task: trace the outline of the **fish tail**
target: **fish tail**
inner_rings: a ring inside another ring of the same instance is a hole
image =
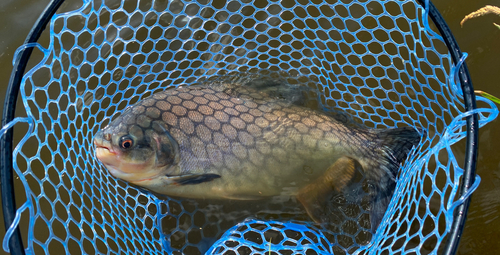
[[[390,202],[396,185],[396,178],[398,174],[399,167],[406,158],[408,154],[414,146],[418,145],[422,137],[426,133],[421,129],[417,129],[410,127],[404,127],[400,128],[378,130],[374,131],[380,148],[379,157],[378,165],[372,165],[370,169],[365,169],[366,178],[372,184],[373,190],[371,221],[372,230],[374,231],[381,221]]]
[[[398,164],[402,162],[410,151],[412,147],[417,145],[420,141],[422,136],[421,133],[425,135],[425,132],[421,129],[416,129],[412,127],[401,127],[403,128],[398,128],[381,130],[377,130],[378,139],[381,146],[389,155],[391,160]],[[397,169],[394,169],[393,173],[396,174],[397,173]]]
[[[319,178],[303,188],[297,193],[297,198],[303,205],[310,217],[317,223],[341,224],[343,215],[340,208],[344,206],[364,204],[370,216],[370,229],[374,234],[381,221],[391,200],[396,184],[396,176],[400,165],[412,148],[419,143],[422,131],[407,127],[393,129],[372,131],[371,149],[365,150],[362,157],[343,156],[330,166]]]
[[[421,133],[425,133],[421,130],[418,130],[411,127],[402,127],[404,128],[399,128],[379,130],[371,130],[375,144],[375,146],[369,151],[365,153],[364,157],[360,158],[365,171],[365,175],[367,179],[377,183],[384,189],[387,182],[395,181],[400,166],[412,148],[418,144],[421,138]]]

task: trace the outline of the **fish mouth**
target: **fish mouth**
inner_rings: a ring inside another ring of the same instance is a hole
[[[150,170],[151,164],[148,162],[123,162],[119,152],[114,150],[110,147],[101,144],[97,142],[94,142],[95,148],[95,154],[97,158],[105,167],[111,175],[115,177],[132,183],[143,182],[151,180],[161,176],[161,174],[154,170]]]
[[[98,160],[102,162],[103,164],[107,166],[110,165],[112,166],[115,161],[116,163],[117,157],[117,153],[112,150],[111,148],[104,146],[100,145],[96,145],[95,154]]]
[[[100,158],[105,158],[111,155],[115,155],[118,153],[112,149],[111,146],[107,146],[106,143],[106,141],[104,141],[101,139],[95,138],[94,141],[95,150],[97,158],[100,160],[102,159]],[[109,141],[107,144],[109,145]]]
[[[116,152],[112,150],[113,149],[109,147],[96,142],[94,142],[95,148],[95,155],[98,160],[105,165],[108,169],[111,168],[116,169],[117,157],[118,156]]]
[[[95,154],[98,160],[102,163],[112,176],[122,179],[127,180],[129,180],[131,175],[133,175],[133,174],[125,172],[120,169],[120,160],[116,152],[115,152],[110,148],[106,146],[102,145],[95,144],[96,146],[95,150]]]
[[[96,155],[99,159],[100,156],[111,154],[112,155],[116,155],[116,152],[115,152],[110,148],[103,145],[101,145],[95,144],[96,147],[95,152],[96,150]]]

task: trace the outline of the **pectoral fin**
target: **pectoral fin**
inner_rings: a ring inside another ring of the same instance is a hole
[[[218,178],[221,178],[221,176],[216,174],[194,174],[192,175],[186,175],[175,177],[168,177],[169,181],[174,185],[189,185],[198,184],[211,181]]]
[[[357,171],[357,167],[361,167],[357,161],[348,157],[343,157],[339,159],[325,171],[325,173],[312,183],[301,189],[296,198],[302,203],[310,217],[317,223],[322,223],[329,220],[330,216],[328,210],[328,203],[332,197],[351,183]]]

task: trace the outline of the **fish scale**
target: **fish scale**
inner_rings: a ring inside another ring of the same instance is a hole
[[[299,102],[304,90],[281,83],[262,90],[252,84],[218,83],[207,83],[200,85],[171,89],[155,94],[126,109],[122,114],[96,135],[97,156],[115,176],[162,194],[195,198],[255,199],[277,195],[296,195],[302,192],[316,196],[327,196],[334,185],[337,191],[349,182],[355,165],[359,163],[367,178],[384,190],[393,185],[399,164],[410,150],[420,139],[418,132],[411,128],[375,130],[347,126],[327,114],[304,107]],[[323,212],[310,211],[320,199],[310,200],[301,198],[312,218],[316,220],[322,217]],[[120,142],[129,139],[131,148],[120,148]],[[318,186],[325,190],[317,191]]]

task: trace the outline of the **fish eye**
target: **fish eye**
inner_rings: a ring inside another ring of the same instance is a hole
[[[123,149],[127,149],[132,147],[133,145],[133,141],[131,137],[127,135],[120,137],[120,147]]]

